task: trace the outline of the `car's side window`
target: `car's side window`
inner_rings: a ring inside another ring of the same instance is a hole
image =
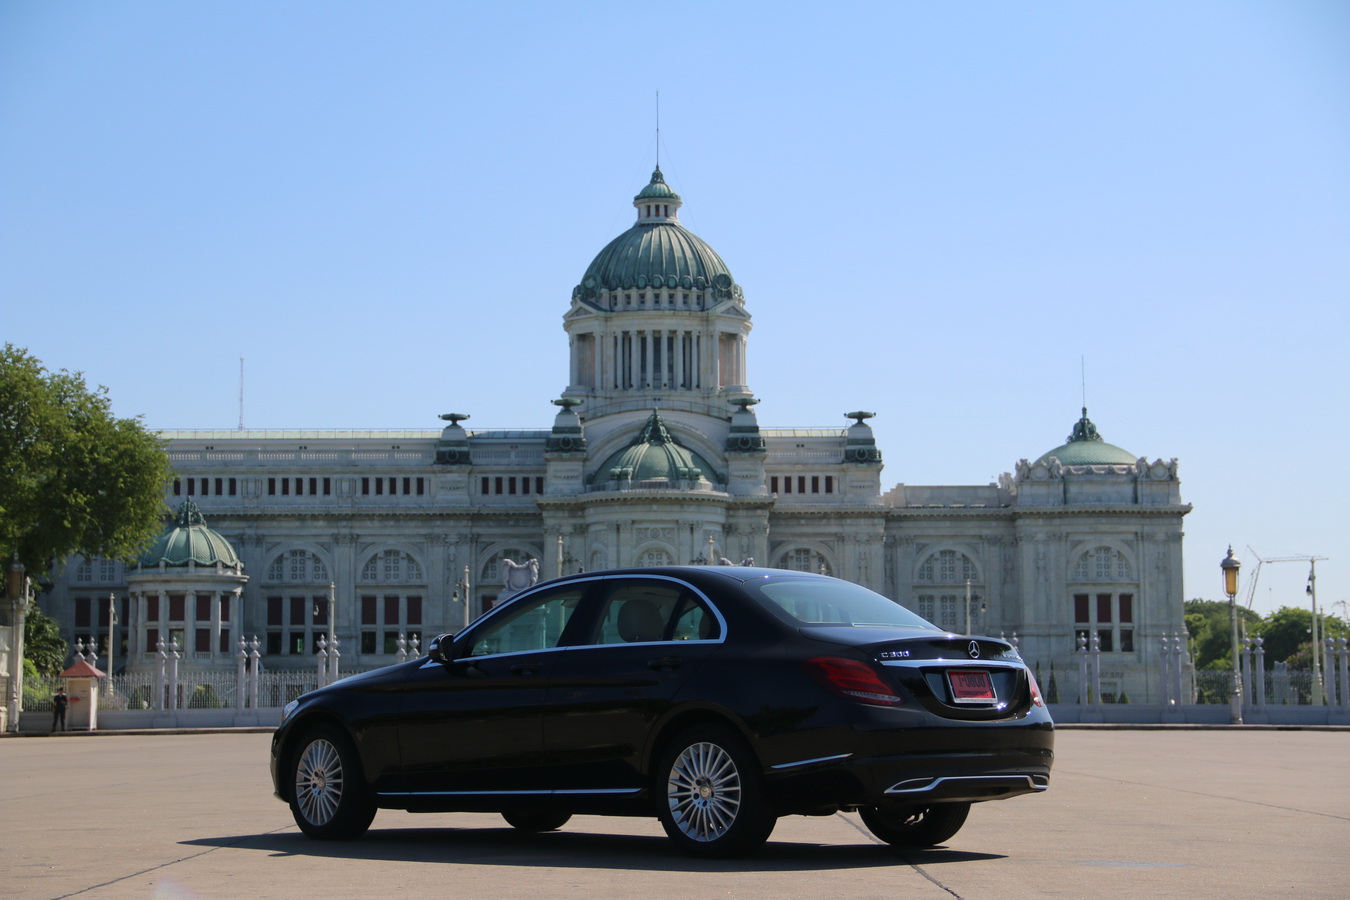
[[[716,618],[691,591],[679,584],[657,580],[634,580],[621,582],[611,588],[601,605],[596,628],[591,643],[602,644],[645,643],[676,640],[697,640],[719,637]]]
[[[709,609],[693,593],[685,593],[677,610],[672,636],[672,640],[705,640],[716,639],[721,636],[719,623]]]
[[[680,585],[658,580],[620,581],[610,589],[599,611],[599,633],[594,642],[601,644],[642,643],[655,642],[663,640],[681,591]]]
[[[580,604],[583,592],[583,586],[569,586],[557,590],[545,592],[493,617],[473,635],[463,651],[465,656],[473,656],[539,650],[557,646],[572,616]]]

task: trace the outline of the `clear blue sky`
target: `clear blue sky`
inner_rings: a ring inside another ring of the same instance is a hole
[[[1064,441],[1080,411],[1084,359],[1088,412],[1107,440],[1143,457],[1179,458],[1184,497],[1196,507],[1186,521],[1186,596],[1219,597],[1218,564],[1231,541],[1250,574],[1259,555],[1316,554],[1322,603],[1347,600],[1350,262],[1350,5],[1342,2],[751,3],[29,2],[0,2],[0,338],[109,388],[116,411],[157,428],[237,427],[242,356],[247,427],[439,427],[439,412],[470,412],[472,427],[548,427],[568,372],[561,318],[589,259],[632,221],[631,197],[645,184],[657,152],[653,97],[661,92],[661,167],[685,200],[682,219],[728,261],[755,316],[748,363],[764,426],[845,426],[845,410],[873,409],[888,484],[981,484]],[[1254,608],[1304,603],[1305,565],[1264,566]]]

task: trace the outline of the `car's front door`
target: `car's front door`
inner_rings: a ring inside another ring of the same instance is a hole
[[[592,616],[587,619],[588,635],[579,635],[573,646],[558,655],[551,670],[547,712],[544,719],[544,755],[551,779],[561,790],[588,791],[636,790],[643,786],[640,763],[652,727],[668,710],[678,690],[704,660],[720,647],[725,626],[710,605],[687,585],[669,578],[637,576],[605,579]]]
[[[473,793],[546,789],[541,773],[542,719],[550,670],[563,653],[561,645],[587,585],[583,582],[543,590],[504,607],[454,641],[453,663],[426,662],[407,683],[401,705],[399,729],[402,766],[401,788],[411,793]]]

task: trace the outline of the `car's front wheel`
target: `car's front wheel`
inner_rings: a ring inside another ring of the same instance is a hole
[[[304,734],[292,759],[291,773],[293,777],[290,805],[295,822],[306,835],[320,839],[345,839],[358,837],[367,830],[375,815],[376,808],[364,781],[358,756],[345,735],[331,725],[315,726]]]
[[[739,734],[724,726],[710,725],[688,729],[669,744],[657,770],[656,794],[660,821],[669,838],[691,854],[706,857],[734,857],[755,851],[767,840],[776,822],[766,800],[755,754]]]
[[[560,829],[572,816],[567,813],[535,812],[511,812],[502,814],[505,821],[515,829],[528,832],[545,832]]]
[[[865,825],[880,840],[899,847],[912,848],[930,847],[947,841],[958,832],[966,820],[971,803],[943,803],[916,807],[898,811],[882,810],[872,807],[860,809],[860,815]]]

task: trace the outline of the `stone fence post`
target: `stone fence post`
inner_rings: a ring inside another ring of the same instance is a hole
[[[167,656],[165,642],[161,636],[157,641],[156,646],[157,653],[156,658],[155,698],[154,709],[163,710],[167,708],[166,699],[166,674]]]
[[[318,650],[316,654],[317,670],[317,687],[323,687],[328,683],[327,679],[328,667],[328,657],[327,640],[325,636],[320,636],[318,643]]]
[[[248,658],[246,639],[241,635],[237,641],[236,664],[236,713],[243,713],[247,705],[248,678],[247,674]]]
[[[260,667],[261,655],[259,651],[259,639],[255,633],[250,643],[249,657],[251,672],[249,680],[249,697],[250,707],[256,712],[258,708],[259,696]]]

